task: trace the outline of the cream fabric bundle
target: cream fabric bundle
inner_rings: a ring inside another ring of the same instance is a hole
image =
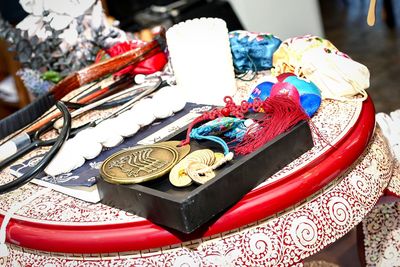
[[[327,49],[330,51],[340,51],[329,41],[316,36],[310,35],[306,35],[304,36],[296,37],[287,39],[283,42],[281,44],[277,50],[273,55],[273,65],[272,74],[277,76],[280,74],[288,72],[294,73],[296,71],[298,76],[302,76],[299,69],[303,55],[311,49]]]
[[[353,60],[345,54],[339,51],[332,43],[325,39],[315,36],[308,35],[306,36],[292,38],[284,41],[273,56],[273,62],[274,68],[271,73],[276,76],[286,72],[290,72],[314,82],[320,90],[323,98],[341,100],[362,101],[367,98],[366,90],[369,86],[370,73],[367,67]]]
[[[346,100],[364,101],[368,96],[365,90],[369,87],[369,82],[370,74],[368,69],[363,65],[344,56],[333,53],[328,53],[321,49],[313,49],[308,51],[304,54],[300,63],[301,70],[305,77],[317,85],[321,92],[323,98],[333,99],[345,101]],[[360,93],[361,97],[353,97]]]

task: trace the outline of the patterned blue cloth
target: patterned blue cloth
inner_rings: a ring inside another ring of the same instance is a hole
[[[250,70],[255,71],[270,69],[272,66],[272,58],[273,54],[278,48],[282,41],[271,34],[263,33],[254,33],[240,30],[230,32],[229,37],[231,50],[233,58],[233,62],[236,72],[243,73]]]
[[[221,138],[217,136],[228,132],[228,137],[240,137],[241,131],[232,131],[240,125],[243,124],[244,120],[236,118],[228,117],[220,117],[222,118],[217,118],[204,124],[197,128],[192,129],[190,136],[191,138],[199,140],[208,140],[220,144],[224,151],[224,155],[227,155],[229,152],[229,148],[226,142]]]

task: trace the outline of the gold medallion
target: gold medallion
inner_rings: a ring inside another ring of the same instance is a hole
[[[111,183],[126,184],[139,183],[155,179],[162,176],[170,171],[174,165],[179,161],[179,154],[177,150],[170,146],[159,144],[151,145],[141,146],[121,151],[111,156],[104,161],[100,169],[100,173],[103,179]]]
[[[190,145],[188,144],[183,146],[179,146],[179,144],[182,142],[180,141],[168,141],[164,142],[156,143],[159,145],[168,146],[173,148],[177,150],[178,154],[179,154],[178,161],[179,162],[185,157],[189,154],[190,150]]]

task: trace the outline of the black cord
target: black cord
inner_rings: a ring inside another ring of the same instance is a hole
[[[61,101],[56,103],[57,108],[62,112],[64,123],[63,127],[56,141],[49,151],[31,170],[24,174],[20,177],[10,182],[0,186],[0,195],[14,190],[22,186],[30,181],[39,173],[45,169],[52,159],[53,159],[69,136],[71,128],[71,116],[67,108]]]
[[[16,131],[8,137],[4,139],[0,142],[0,146],[4,144],[14,138],[20,134],[35,123],[39,121],[51,113],[56,109],[52,107],[55,105],[53,103],[49,109],[49,110],[33,121],[25,126]],[[95,82],[87,88],[70,99],[71,100],[72,100],[78,97],[102,81],[102,79],[100,80]],[[9,120],[13,123],[14,123],[16,122],[14,121],[19,119],[14,117]],[[0,121],[0,132],[2,131],[1,128],[1,124],[3,120],[7,119],[8,118],[4,118],[4,119]],[[31,110],[28,111],[30,112],[35,112],[36,107]],[[39,104],[39,106],[43,107],[43,104]],[[55,100],[52,102],[55,103]],[[37,101],[36,99],[35,104]],[[12,116],[11,114],[9,117]]]
[[[252,68],[251,70],[253,73],[254,74],[250,77],[252,78],[244,78],[250,71],[250,70],[248,70],[242,73],[238,72],[240,73],[234,77],[243,81],[252,81],[256,76],[258,72],[256,65],[252,59],[247,52],[247,57],[249,60],[251,64]],[[237,71],[235,67],[235,72]]]

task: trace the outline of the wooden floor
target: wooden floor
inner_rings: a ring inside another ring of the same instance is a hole
[[[396,0],[392,0],[394,13],[397,25],[392,28],[388,27],[385,21],[385,13],[383,7],[384,0],[377,0],[376,23],[374,27],[369,27],[366,22],[369,0],[320,0],[320,4],[325,32],[325,37],[331,41],[338,49],[350,55],[353,59],[362,63],[368,67],[371,73],[370,86],[368,92],[374,101],[377,112],[389,112],[400,108],[400,1]]]

